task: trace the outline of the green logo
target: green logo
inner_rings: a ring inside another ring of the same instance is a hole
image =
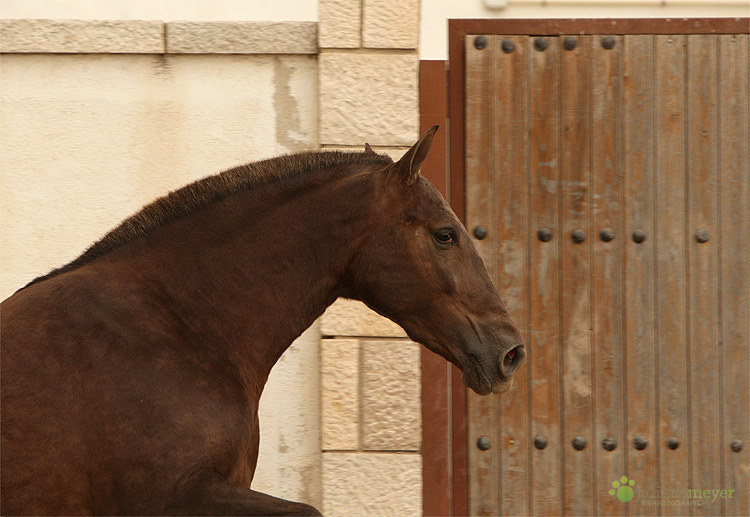
[[[613,488],[608,491],[609,495],[616,495],[619,501],[624,502],[628,502],[633,498],[634,494],[633,490],[631,487],[635,484],[635,480],[629,480],[626,476],[622,476],[619,481],[615,480],[612,484]]]

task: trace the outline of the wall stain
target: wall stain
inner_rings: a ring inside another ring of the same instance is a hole
[[[291,78],[295,68],[286,64],[282,58],[274,57],[274,88],[273,103],[276,116],[276,139],[279,144],[290,151],[298,149],[306,143],[299,133],[300,123],[299,106],[297,101],[291,92]]]
[[[155,75],[160,76],[167,76],[171,75],[171,65],[168,57],[164,54],[160,54],[152,57],[152,64],[154,71]]]

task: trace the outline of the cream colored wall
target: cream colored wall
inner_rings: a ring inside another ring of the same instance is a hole
[[[263,42],[234,41],[243,48],[257,48],[261,54],[223,55],[208,53],[164,54],[163,24],[105,26],[94,24],[54,25],[35,23],[20,26],[7,22],[0,40],[2,50],[15,50],[0,57],[0,297],[4,299],[33,278],[75,258],[96,239],[146,203],[193,180],[241,163],[289,152],[318,148],[317,63],[314,26],[284,25],[285,43],[296,42],[298,54],[268,55]],[[321,505],[318,373],[319,327],[314,325],[290,348],[272,372],[261,402],[261,457],[254,487],[272,494]],[[222,42],[209,28],[173,26],[172,35],[196,47],[190,52],[217,52]],[[101,48],[122,52],[134,47],[154,55],[96,53]],[[260,33],[272,41],[275,28],[240,32]],[[51,51],[68,53],[38,53],[46,47]]]
[[[0,294],[4,298],[33,278],[76,257],[86,247],[128,215],[156,197],[200,177],[240,163],[317,146],[314,57],[89,55],[32,55],[6,54],[1,58],[2,75],[0,129],[2,172],[2,238],[2,270],[0,274]]]
[[[0,0],[0,18],[84,19],[89,20],[156,20],[167,21],[182,20],[207,21],[317,21],[317,0],[144,0]]]

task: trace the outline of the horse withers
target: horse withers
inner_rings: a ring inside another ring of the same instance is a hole
[[[338,297],[356,298],[403,327],[410,337],[459,366],[466,384],[481,395],[506,391],[525,356],[522,341],[465,230],[436,189],[418,173],[438,127],[431,128],[397,163],[367,147],[363,153],[324,152],[290,155],[242,166],[188,185],[143,208],[69,264],[31,282],[1,304],[2,401],[1,514],[15,514],[319,514],[313,507],[272,497],[250,489],[258,454],[258,402],[269,372],[286,348]]]

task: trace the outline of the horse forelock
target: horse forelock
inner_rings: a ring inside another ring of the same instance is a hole
[[[394,162],[388,156],[367,152],[322,151],[292,154],[250,163],[231,168],[217,174],[200,179],[151,202],[129,217],[91,246],[79,257],[67,264],[33,280],[26,287],[82,266],[130,242],[149,234],[152,230],[196,212],[232,195],[261,185],[278,184],[280,189],[287,179],[329,171],[337,167],[343,174],[349,171],[359,170],[363,167],[382,168]]]

